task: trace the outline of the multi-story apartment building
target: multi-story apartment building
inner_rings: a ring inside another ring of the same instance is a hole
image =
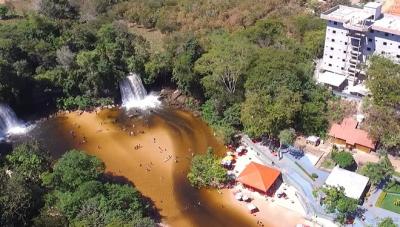
[[[359,8],[339,5],[321,14],[321,18],[327,20],[327,24],[324,51],[322,62],[318,79],[319,82],[327,84],[336,89],[341,90],[347,86],[352,87],[360,85],[365,78],[365,74],[362,67],[373,54],[383,55],[400,63],[400,17],[388,14],[381,13],[382,4],[377,2],[371,2],[366,4],[363,8]]]

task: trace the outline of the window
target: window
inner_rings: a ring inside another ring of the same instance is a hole
[[[368,42],[372,42],[372,38],[368,38]]]
[[[343,51],[343,53],[346,53],[346,51]]]
[[[381,54],[385,54],[385,51],[382,51]]]
[[[337,22],[333,22],[335,26],[336,24],[337,26]]]
[[[345,62],[345,59],[342,59],[342,62]]]
[[[332,59],[333,57],[334,56],[330,56],[328,57]]]
[[[370,33],[374,33],[374,30],[370,30]]]
[[[335,42],[335,39],[331,39],[332,42]]]
[[[344,67],[341,67],[341,70],[344,70]]]
[[[331,46],[330,50],[334,50],[333,46],[332,48]]]
[[[367,51],[371,51],[371,48],[369,47],[367,47]]]
[[[397,58],[400,58],[400,55],[396,55]]]
[[[385,36],[388,36],[390,34],[386,33],[385,32]]]
[[[335,30],[332,31],[335,35],[336,31]]]
[[[388,42],[383,42],[383,46],[384,44],[386,47],[387,43]]]
[[[346,45],[347,45],[347,42],[343,43]]]
[[[332,64],[328,64],[328,66],[332,66]]]

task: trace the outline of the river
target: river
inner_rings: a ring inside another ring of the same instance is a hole
[[[227,195],[222,195],[215,190],[199,190],[192,188],[186,178],[193,154],[204,153],[208,147],[212,147],[216,153],[221,154],[225,152],[224,146],[216,140],[211,131],[204,122],[187,112],[165,109],[134,117],[123,111],[117,110],[104,110],[97,112],[70,113],[62,114],[38,124],[30,135],[41,142],[54,158],[58,158],[69,149],[79,149],[96,156],[105,163],[107,173],[117,179],[130,181],[146,197],[152,201],[156,207],[163,223],[172,226],[256,226],[256,221],[251,216],[234,206]]]

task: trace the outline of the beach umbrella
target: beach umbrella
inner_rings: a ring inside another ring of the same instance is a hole
[[[223,161],[227,162],[231,162],[233,159],[233,157],[231,156],[227,156],[223,158]]]
[[[246,205],[248,206],[247,207],[250,212],[252,212],[256,210],[257,210],[257,208],[254,204],[250,203]]]
[[[236,150],[237,153],[243,152],[241,151],[244,149],[246,148],[243,146],[239,146]]]
[[[242,193],[239,193],[235,194],[235,199],[239,201],[242,200],[242,195],[243,197]]]

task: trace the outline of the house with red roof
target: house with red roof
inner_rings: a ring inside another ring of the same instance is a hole
[[[247,187],[264,194],[270,195],[274,194],[276,190],[282,182],[282,177],[280,171],[255,162],[250,162],[245,168],[236,179],[239,183],[240,182]]]
[[[376,141],[373,140],[366,131],[358,128],[358,123],[355,119],[351,118],[346,118],[339,124],[333,124],[329,132],[329,136],[333,138],[333,143],[339,146],[347,148],[351,150],[355,149],[366,152],[370,152],[375,150],[376,146]]]

